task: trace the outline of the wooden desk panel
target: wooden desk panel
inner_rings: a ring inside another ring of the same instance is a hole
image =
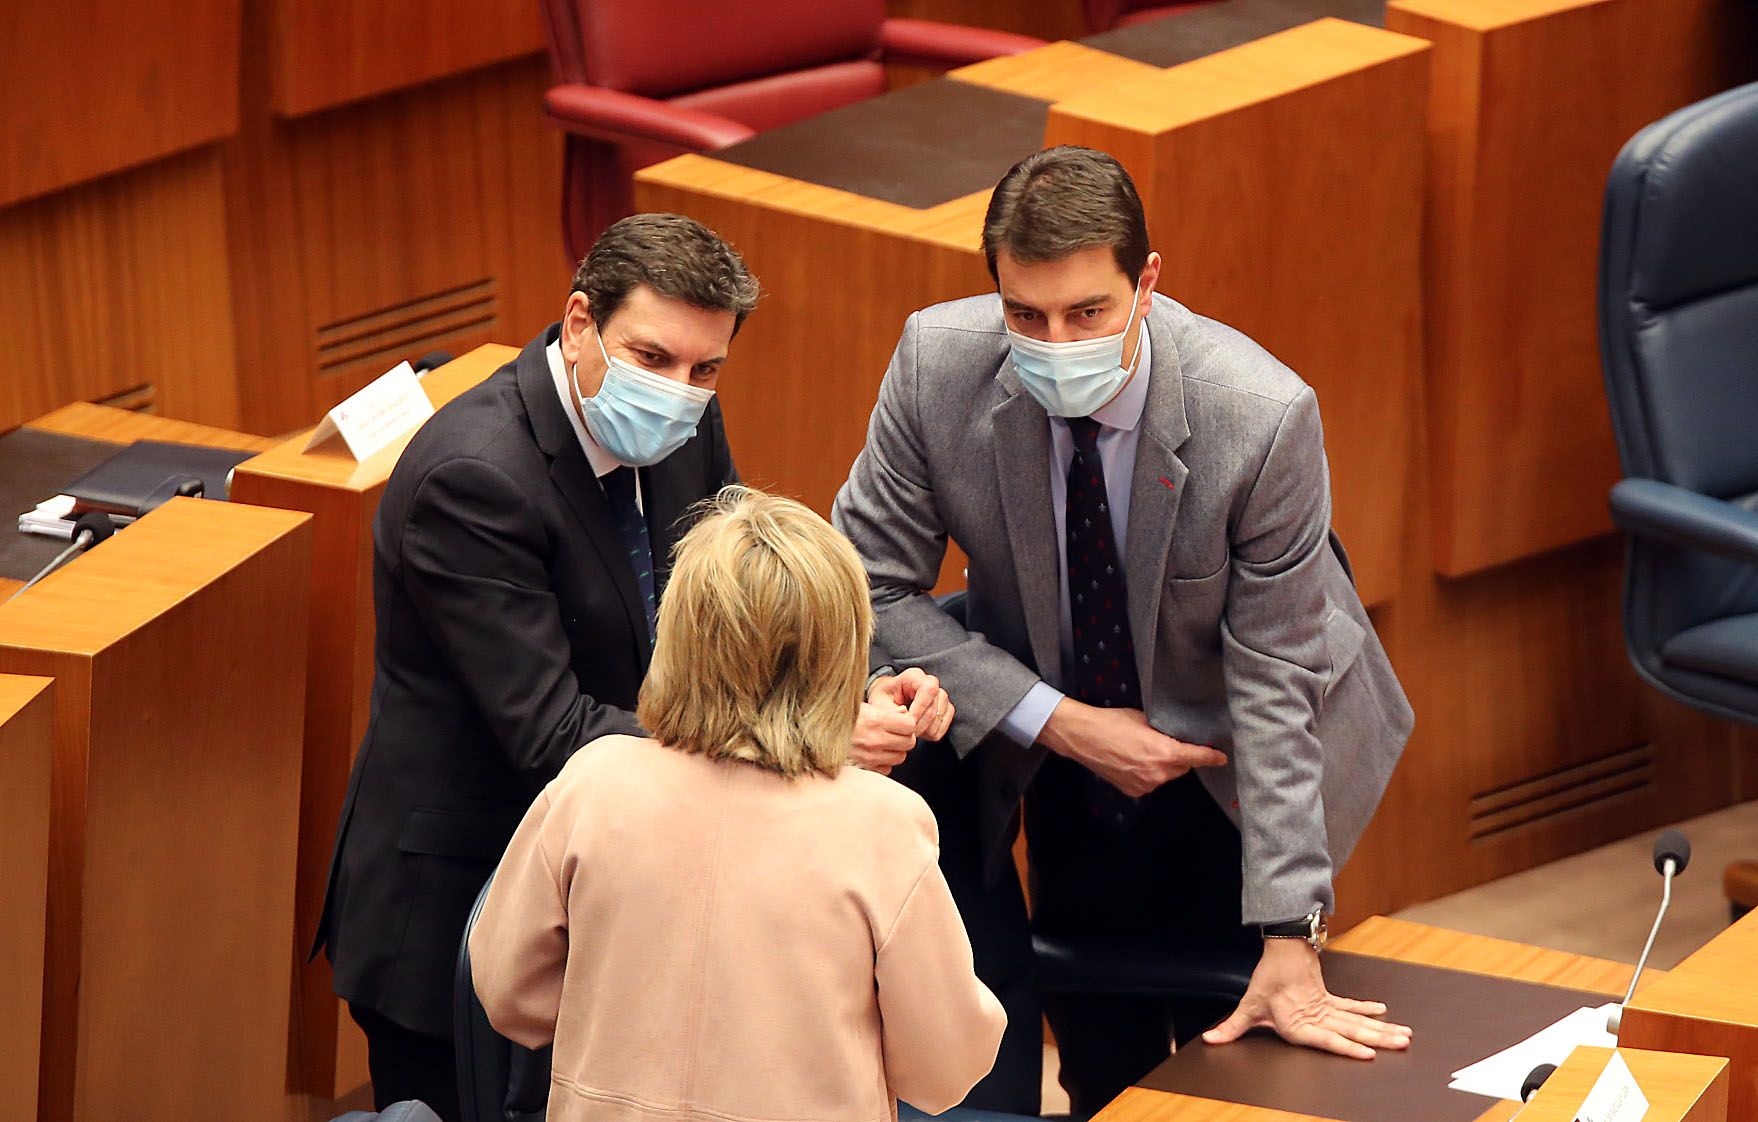
[[[1434,79],[1430,93],[1426,286],[1428,314],[1428,429],[1434,460],[1432,494],[1437,571],[1455,577],[1608,533],[1607,491],[1620,474],[1603,390],[1595,317],[1599,231],[1606,175],[1618,150],[1641,126],[1758,70],[1729,29],[1742,0],[1392,0],[1386,26],[1434,41]]]
[[[298,775],[299,715],[303,697],[310,532],[303,514],[176,498],[0,609],[0,672],[46,674],[56,677],[41,1089],[43,1122],[107,1122],[120,1118],[167,1122],[199,1116],[220,1101],[240,1117],[274,1117],[281,1111]]]
[[[525,0],[340,0],[274,0],[273,104],[282,116],[301,115],[542,51],[545,45],[538,4]]]
[[[1329,18],[1141,78],[1116,83],[1052,107],[1045,143],[1078,143],[1112,152],[1129,168],[1143,198],[1155,244],[1165,259],[1160,291],[1253,337],[1314,386],[1324,415],[1338,529],[1350,551],[1364,599],[1371,605],[1392,599],[1398,584],[1411,441],[1405,419],[1421,378],[1420,273],[1424,99],[1428,46],[1419,40]],[[1338,141],[1310,143],[1325,133]]]
[[[38,1102],[38,1068],[41,1052],[46,892],[49,854],[53,687],[47,678],[0,675],[0,789],[6,801],[0,817],[0,897],[5,917],[0,923],[0,1118],[24,1120],[36,1118]]]
[[[107,407],[85,402],[75,402],[30,421],[28,427],[125,445],[141,439],[180,443],[245,452],[262,452],[276,446],[273,439],[160,416]]]
[[[179,156],[0,211],[0,336],[8,345],[4,366],[0,366],[0,430],[8,429],[71,400],[103,398],[142,386],[153,387],[155,408],[186,419],[214,424],[235,424],[239,398],[234,377],[233,327],[220,156],[212,148]],[[85,81],[98,72],[68,67]]]
[[[1728,1118],[1728,1066],[1725,1060],[1623,1047],[1617,1049],[1650,1105],[1642,1122],[1725,1122]],[[1614,1049],[1580,1047],[1551,1075],[1520,1115],[1522,1122],[1575,1122],[1578,1110],[1611,1059]]]
[[[334,839],[353,761],[368,720],[373,672],[372,523],[385,484],[408,440],[399,441],[366,460],[356,463],[336,440],[305,453],[309,429],[280,442],[236,468],[232,496],[235,501],[312,514],[310,638],[306,670],[293,948],[293,984],[288,1063],[288,1089],[332,1100],[365,1082],[364,1041],[332,991],[332,970],[324,957],[308,964],[306,954],[319,922]],[[437,409],[517,356],[517,348],[488,344],[429,373],[421,383]]]
[[[1724,1057],[1730,1060],[1729,1118],[1744,1120],[1758,1117],[1758,912],[1751,912],[1651,985],[1647,983],[1624,1012],[1620,1041],[1634,1047]]]
[[[0,207],[220,139],[237,129],[241,0],[94,0],[76,5],[47,0],[11,0],[0,11],[0,153]]]

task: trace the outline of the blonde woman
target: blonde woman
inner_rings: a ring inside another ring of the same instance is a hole
[[[992,1066],[1006,1019],[997,1000],[974,976],[970,944],[938,865],[934,817],[916,794],[883,776],[845,766],[865,675],[871,620],[866,579],[853,548],[824,521],[796,502],[737,487],[724,490],[679,546],[637,715],[653,737],[606,736],[578,752],[534,804],[511,840],[470,941],[477,992],[495,1028],[528,1048],[554,1043],[550,1122],[710,1119],[716,1122],[890,1122],[900,1098],[933,1113],[955,1104]]]

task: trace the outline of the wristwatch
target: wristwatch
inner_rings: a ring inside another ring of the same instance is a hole
[[[1300,919],[1261,925],[1261,934],[1265,939],[1278,938],[1299,939],[1305,941],[1316,951],[1322,951],[1327,941],[1328,927],[1322,907],[1316,907],[1309,913]]]

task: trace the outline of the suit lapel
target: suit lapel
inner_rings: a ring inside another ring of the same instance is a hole
[[[596,551],[619,594],[635,638],[643,675],[650,655],[650,644],[644,641],[648,631],[645,608],[632,569],[625,554],[603,488],[592,471],[556,391],[545,350],[559,330],[553,326],[523,351],[517,365],[518,383],[537,443],[550,461],[550,475]]]
[[[1173,336],[1158,300],[1147,321],[1151,342],[1151,372],[1133,473],[1125,553],[1129,618],[1144,699],[1151,696],[1161,598],[1165,587],[1165,570],[1171,538],[1189,470],[1175,452],[1190,435],[1184,404],[1181,367]]]
[[[1051,453],[1047,415],[1037,401],[1024,392],[1009,357],[997,373],[997,382],[1009,395],[991,410],[994,439],[994,452],[1001,502],[1030,642],[1040,677],[1051,680],[1061,680],[1058,551],[1049,480]]]

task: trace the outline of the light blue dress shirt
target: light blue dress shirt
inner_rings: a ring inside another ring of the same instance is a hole
[[[1135,372],[1117,396],[1091,415],[1101,425],[1097,445],[1104,473],[1114,539],[1120,553],[1124,550],[1137,448],[1152,364],[1150,340],[1144,325]],[[1072,624],[1067,584],[1066,531],[1067,475],[1074,453],[1071,431],[1065,418],[1050,417],[1050,488],[1058,550],[1059,638],[1063,666],[1072,662]],[[1024,747],[1034,743],[1064,694],[1052,682],[1040,680],[1000,722],[997,730]]]

